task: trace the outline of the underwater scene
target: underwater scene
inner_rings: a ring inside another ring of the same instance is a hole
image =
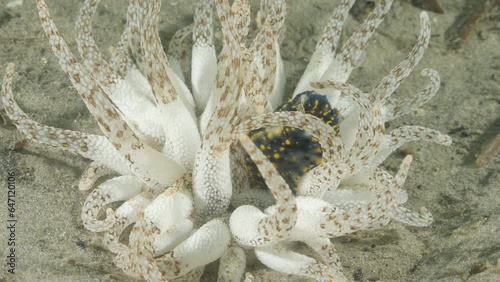
[[[385,0],[322,0],[302,1],[268,0],[145,0],[117,1],[7,0],[0,3],[0,79],[2,83],[0,106],[0,161],[2,216],[2,281],[436,281],[500,281],[500,62],[499,1]]]

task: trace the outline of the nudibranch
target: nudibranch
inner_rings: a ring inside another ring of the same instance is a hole
[[[321,163],[322,153],[318,140],[302,130],[296,128],[284,126],[277,127],[266,127],[250,132],[249,136],[251,139],[271,162],[293,191],[296,192],[299,179],[308,171]],[[338,126],[340,121],[337,110],[331,106],[326,96],[317,93],[313,91],[307,91],[301,93],[275,109],[276,112],[300,111],[315,116],[338,131]],[[250,169],[255,168],[252,162],[249,166]],[[253,174],[258,175],[258,172]]]

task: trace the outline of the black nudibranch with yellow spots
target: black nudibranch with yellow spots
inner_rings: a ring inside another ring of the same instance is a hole
[[[277,127],[264,127],[249,133],[250,138],[267,157],[275,167],[287,183],[294,193],[296,193],[298,180],[309,170],[320,164],[322,156],[322,151],[318,140],[307,133],[299,129],[285,126]],[[313,91],[307,91],[299,94],[278,107],[275,112],[290,111],[301,111],[305,113],[313,115],[322,120],[333,128],[338,129],[340,120],[339,119],[337,110],[332,107],[328,101],[327,97],[319,94]],[[257,187],[264,186],[263,181],[255,166],[249,163],[251,170],[260,177],[256,182]]]

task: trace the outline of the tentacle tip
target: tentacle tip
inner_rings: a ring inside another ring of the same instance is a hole
[[[404,159],[403,158],[403,163],[406,165],[410,165],[413,160],[413,156],[411,155],[406,155]]]
[[[108,221],[108,219],[111,220],[111,218],[114,222],[115,218],[115,213],[113,209],[109,208],[106,211],[106,219],[104,220]]]
[[[110,224],[106,224],[105,219],[104,221],[100,221],[92,219],[84,219],[82,223],[85,228],[90,231],[98,233],[96,232],[100,232],[107,231],[113,226]]]
[[[101,220],[97,220],[95,217],[89,216],[85,214],[85,216],[82,216],[82,222],[85,228],[91,231],[96,232],[101,232],[110,230],[115,224],[116,223],[116,219],[115,212],[110,208],[109,207],[106,211],[106,215],[105,219]]]
[[[312,81],[311,83],[310,81],[310,86],[317,89],[321,89],[325,88],[324,86],[321,82],[317,81]]]
[[[429,226],[433,221],[433,217],[431,212],[425,207],[421,207],[419,211],[419,216],[420,218],[425,220],[425,222],[423,222],[422,226]]]
[[[442,134],[443,135],[438,136],[438,138],[437,139],[439,143],[446,146],[450,146],[452,143],[452,138],[450,136]]]
[[[439,74],[435,69],[429,68],[425,68],[421,71],[421,75],[424,76],[430,76],[434,75],[438,76]]]
[[[422,11],[419,16],[421,20],[429,20],[429,17],[427,12],[423,11]]]
[[[86,191],[92,188],[92,184],[90,180],[86,178],[84,179],[82,178],[79,183],[78,185],[78,189],[81,191]]]

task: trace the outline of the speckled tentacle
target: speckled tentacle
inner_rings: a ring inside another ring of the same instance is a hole
[[[126,25],[124,30],[116,47],[110,47],[109,52],[110,50],[111,56],[109,63],[111,68],[117,73],[123,77],[125,77],[131,67],[137,69],[132,60],[129,47],[130,45],[130,38],[129,31]]]
[[[348,16],[348,13],[355,1],[356,0],[342,0],[330,17],[327,24],[324,29],[323,34],[317,43],[316,48],[303,74],[294,91],[293,97],[303,92],[311,89],[310,82],[320,80],[320,79],[324,73],[333,62],[338,46],[344,23]]]
[[[286,3],[283,1],[273,1],[268,8],[266,19],[261,25],[259,31],[251,45],[249,51],[252,55],[253,59],[250,65],[250,70],[251,76],[245,85],[245,91],[250,100],[252,107],[252,111],[249,111],[248,116],[263,113],[265,109],[273,109],[282,102],[284,93],[284,69],[279,46],[279,37],[282,30],[286,13]]]
[[[134,68],[129,67],[123,77],[117,74],[109,64],[102,57],[92,35],[92,20],[98,4],[99,0],[86,0],[81,10],[76,23],[76,39],[78,46],[79,53],[83,59],[83,63],[91,77],[98,83],[100,87],[120,110],[122,114],[122,118],[127,117],[127,123],[132,126],[135,133],[150,138],[155,146],[162,145],[165,139],[165,134],[162,129],[161,125],[158,121],[159,115],[151,95],[151,88],[142,74],[141,74]]]
[[[91,189],[96,181],[101,177],[112,173],[112,171],[105,166],[97,162],[93,161],[93,162],[89,164],[82,174],[79,183],[79,190],[83,191]]]
[[[370,164],[371,167],[377,167],[381,163],[393,152],[404,144],[409,142],[416,141],[422,141],[433,142],[438,144],[447,146],[451,145],[452,140],[449,136],[442,133],[436,130],[431,129],[419,126],[403,126],[393,130],[387,135],[383,144],[382,148]]]
[[[349,170],[344,172],[343,178],[356,174],[360,169],[368,164],[375,156],[379,151],[381,147],[385,130],[384,123],[381,110],[379,106],[371,104],[367,95],[353,85],[346,83],[339,83],[332,81],[316,82],[310,84],[316,87],[330,87],[338,90],[353,98],[359,109],[359,118],[355,135],[354,141],[350,147],[346,147],[346,154],[344,163],[349,165]],[[345,132],[342,132],[341,126],[341,135],[344,136]]]
[[[237,242],[245,246],[258,246],[274,244],[287,238],[297,219],[297,208],[294,197],[288,185],[272,164],[266,157],[244,133],[240,137],[240,142],[259,170],[276,201],[276,208],[274,213],[267,215],[254,206],[246,205],[238,207],[231,215],[229,224],[233,235]]]
[[[46,4],[43,0],[36,0],[39,11],[39,16],[43,27],[51,45],[54,53],[58,59],[60,65],[79,93],[82,97],[87,107],[98,123],[102,131],[114,146],[123,156],[123,158],[132,171],[136,175],[151,187],[160,189],[171,183],[177,178],[184,173],[184,169],[176,162],[172,159],[165,156],[140,140],[127,124],[127,123],[120,118],[120,114],[112,103],[104,94],[99,87],[76,60],[60,35],[48,12]],[[165,168],[168,168],[168,173],[165,173]]]
[[[167,58],[164,52],[159,39],[157,29],[157,15],[160,5],[155,1],[135,0],[130,2],[127,11],[127,24],[124,32],[128,35],[127,43],[130,54],[134,59],[139,71],[150,80],[150,73],[153,68],[160,68],[162,72],[159,77],[165,77],[165,71],[169,74],[169,79],[176,85],[170,87],[174,87],[176,92],[162,93],[151,93],[159,96],[154,98],[151,96],[152,100],[161,100],[162,96],[168,94],[167,99],[172,99],[177,98],[177,93],[183,102],[185,106],[193,116],[194,112],[194,102],[185,84],[169,67]],[[152,56],[158,59],[158,61],[153,61],[154,65],[149,65],[146,61],[146,56],[151,57]],[[147,83],[148,87],[151,84]]]
[[[144,210],[142,206],[140,206],[138,211],[137,220],[129,236],[129,246],[126,252],[120,253],[116,256],[115,261],[117,266],[130,276],[138,278],[143,278],[147,281],[163,281],[163,277],[153,259],[154,255],[154,251],[153,247],[154,241],[153,236],[160,231],[144,218]]]
[[[129,45],[127,46],[130,51],[130,54],[138,68],[141,73],[146,74],[146,70],[147,66],[144,58],[145,54],[144,48],[145,48],[141,42],[141,23],[140,18],[144,17],[145,10],[139,5],[137,0],[130,2],[127,9],[127,22],[125,27],[125,31],[128,36],[128,40],[127,41]]]
[[[234,32],[234,36],[238,43],[244,46],[248,36],[250,20],[250,5],[248,0],[234,0],[231,6],[231,9],[229,21],[230,26],[232,27]]]
[[[258,27],[260,28],[263,24],[266,19],[268,13],[272,4],[272,1],[270,0],[261,0],[260,3],[259,11],[257,12],[256,19],[255,18]]]
[[[143,184],[142,182],[134,176],[129,175],[127,176],[119,176],[111,179],[98,186],[86,199],[82,208],[82,217],[83,225],[89,230],[96,232],[100,232],[108,230],[114,223],[115,218],[113,213],[106,212],[106,218],[103,220],[98,220],[98,216],[99,212],[104,206],[117,201],[126,201],[139,194],[140,194]]]
[[[265,43],[266,39],[269,43],[269,37],[261,34],[266,31],[270,33],[271,31],[268,25],[263,25],[260,31],[254,40],[252,45],[249,50],[254,58],[250,63],[248,69],[247,76],[245,80],[244,89],[247,100],[244,106],[247,107],[247,110],[241,112],[246,115],[240,115],[240,119],[244,120],[256,114],[264,113],[264,109],[267,102],[267,97],[269,93],[264,93],[262,90],[262,78],[266,78],[260,76],[260,71],[266,71],[258,66],[262,63],[259,56],[262,55],[255,50],[254,49],[257,40],[260,44],[261,39]],[[268,55],[273,55],[268,52],[265,53]],[[269,44],[263,45],[265,46]]]
[[[162,123],[165,133],[166,141],[164,145],[164,152],[183,165],[185,169],[190,170],[193,166],[194,157],[200,145],[200,139],[194,115],[193,101],[190,92],[184,84],[175,74],[170,67],[159,38],[157,27],[158,23],[158,16],[160,8],[160,1],[146,1],[142,0],[137,2],[144,10],[143,17],[137,18],[141,23],[140,37],[144,50],[144,57],[146,64],[146,75],[150,84],[159,110],[160,110]]]
[[[176,31],[172,37],[169,41],[167,52],[168,61],[171,69],[177,76],[182,82],[186,83],[186,79],[181,65],[181,62],[187,52],[187,47],[191,44],[193,29],[193,25],[191,24],[180,29]]]
[[[339,256],[333,244],[329,238],[317,238],[313,239],[304,241],[307,245],[313,249],[320,257],[323,262],[329,267],[331,272],[342,279],[347,280],[342,272],[342,268]]]
[[[298,186],[298,195],[304,195],[313,196],[321,198],[326,191],[333,190],[337,189],[340,183],[340,179],[342,178],[345,171],[348,171],[348,166],[344,163],[330,162],[321,163],[319,166],[313,168],[307,172],[305,174],[299,181]]]
[[[191,184],[191,174],[186,174],[178,180],[168,189],[156,197],[145,209],[145,218],[152,223],[156,227],[161,231],[155,237],[155,245],[154,243],[155,257],[170,251],[188,237],[192,233],[193,227],[193,223],[191,217],[193,209],[193,198],[191,192],[187,189]]]
[[[120,242],[119,240],[122,233],[125,228],[135,221],[135,218],[133,221],[127,217],[119,217],[115,215],[115,218],[113,226],[111,228],[104,232],[103,240],[103,244],[112,252],[117,254],[121,254],[127,252],[128,250],[127,246]]]
[[[216,80],[213,88],[206,108],[201,117],[200,124],[200,128],[203,135],[203,143],[216,149],[217,152],[223,152],[233,140],[227,138],[232,131],[236,122],[237,112],[237,102],[240,98],[243,85],[243,80],[246,69],[246,65],[249,60],[248,55],[244,47],[238,40],[237,33],[242,33],[243,27],[237,27],[230,25],[234,22],[242,21],[233,19],[235,16],[242,15],[232,13],[227,0],[216,0],[216,6],[223,35],[223,48],[218,58],[219,62],[217,68]],[[215,138],[218,135],[223,138]]]
[[[252,189],[251,181],[250,180],[253,175],[248,169],[248,160],[244,148],[238,142],[231,145],[231,170],[233,182],[233,193],[231,199],[231,205],[236,208],[242,205],[252,205],[262,209],[266,208],[275,203],[273,196],[268,189]]]
[[[202,226],[189,237],[177,246],[170,252],[161,257],[155,259],[158,268],[164,277],[169,279],[179,277],[195,269],[203,266],[220,258],[229,245],[231,239],[231,235],[226,224],[222,221],[218,219],[213,219]]]
[[[255,252],[258,259],[265,265],[274,270],[284,273],[298,275],[314,279],[318,281],[327,281],[331,282],[336,281],[347,281],[341,272],[332,272],[330,267],[312,258],[292,251],[281,244],[275,244],[277,245],[256,247]]]
[[[318,41],[316,45],[315,51],[311,57],[315,58],[315,54],[322,54],[322,56],[329,54],[334,54],[338,47],[339,41],[343,27],[348,15],[348,13],[356,0],[342,0],[335,9],[332,14],[328,20],[327,24],[324,29],[321,37]],[[331,60],[327,61],[331,63]],[[315,78],[319,80],[319,77]]]
[[[285,27],[284,23],[286,19],[287,11],[286,1],[282,0],[271,1],[267,2],[266,8],[263,8],[267,11],[265,21],[268,22],[272,29],[273,34],[277,35],[276,40],[279,40],[284,31]],[[265,1],[261,1],[261,4],[266,3]],[[261,9],[262,11],[262,4]]]
[[[235,142],[230,147],[230,155],[231,171],[233,187],[233,197],[235,192],[246,190],[250,188],[250,181],[249,177],[250,177],[245,157],[245,152],[239,143]]]
[[[181,61],[183,57],[187,50],[185,45],[190,41],[194,41],[193,36],[194,31],[195,27],[193,23],[183,27],[177,30],[169,41],[168,45],[167,54],[170,62],[171,62],[170,58],[175,58],[176,60]],[[195,16],[196,18],[196,11]]]
[[[327,226],[323,219],[326,213],[330,213],[339,210],[337,207],[332,208],[329,203],[317,197],[305,196],[297,196],[296,200],[298,212],[298,219],[288,239],[290,241],[306,241],[312,238],[316,238],[325,237],[325,229]],[[275,207],[266,208],[266,212],[270,213],[274,211]]]
[[[433,217],[431,213],[425,207],[421,207],[418,212],[413,211],[399,204],[391,206],[389,210],[393,219],[403,223],[411,226],[424,227],[429,226],[433,221]]]
[[[276,52],[274,47],[274,43],[272,31],[270,27],[266,22],[262,27],[260,31],[257,35],[249,51],[252,53],[253,60],[250,62],[249,67],[248,76],[244,85],[245,93],[248,99],[247,102],[250,108],[246,111],[244,116],[240,114],[240,118],[243,120],[255,115],[264,113],[267,104],[273,88],[276,72]]]
[[[357,67],[359,59],[364,51],[368,41],[371,37],[389,10],[392,4],[393,0],[381,0],[374,9],[368,16],[364,22],[360,25],[343,46],[341,52],[335,56],[335,59],[322,76],[320,80],[324,80],[333,79],[339,82],[346,82],[354,68]],[[330,101],[334,106],[336,101]]]
[[[403,160],[396,175],[393,176],[384,170],[379,168],[375,169],[374,180],[380,182],[378,183],[383,185],[374,186],[371,190],[375,192],[377,201],[388,206],[391,217],[396,216],[403,222],[407,220],[409,222],[414,220],[410,217],[414,214],[401,206],[407,201],[408,194],[402,188],[405,182],[411,163],[413,159],[412,155],[407,155]],[[423,207],[419,212],[421,219],[419,220],[424,220],[428,219],[432,222],[432,215]],[[407,219],[405,220],[406,215],[404,213],[408,215]],[[381,197],[382,193],[385,195]]]
[[[164,52],[158,32],[158,18],[160,10],[161,1],[157,0],[133,0],[132,3],[136,3],[143,12],[139,15],[138,19],[140,27],[140,42],[142,46],[146,63],[145,75],[152,86],[154,96],[158,104],[163,100],[164,105],[179,98],[194,117],[194,101],[187,87],[175,74],[170,67],[166,54]]]
[[[275,109],[283,100],[285,89],[285,71],[280,49],[280,38],[282,37],[287,10],[286,2],[282,0],[269,2],[266,8],[266,17],[264,22],[261,26],[259,33],[254,40],[250,50],[257,64],[262,82],[262,94],[265,95],[265,101],[267,101],[267,108],[271,110]],[[270,30],[266,27],[269,26]]]
[[[404,97],[396,99],[389,99],[383,109],[384,111],[384,120],[389,121],[414,111],[419,108],[428,101],[436,94],[440,87],[440,78],[438,72],[432,69],[427,68],[422,70],[421,75],[429,77],[431,81],[426,87],[415,95],[411,97]]]
[[[211,91],[214,84],[217,71],[217,61],[213,38],[213,0],[202,0],[197,3],[194,19],[192,59],[191,76],[193,95],[196,105],[197,111],[201,112],[206,106],[210,97]]]
[[[427,13],[423,12],[420,14],[421,24],[420,22],[421,27],[420,34],[417,40],[417,44],[413,48],[409,55],[395,67],[391,71],[387,76],[383,78],[377,86],[373,90],[370,98],[375,104],[380,106],[384,104],[386,101],[399,86],[402,82],[412,71],[422,58],[429,43],[431,33],[430,22]]]
[[[124,93],[120,92],[116,93],[114,89],[122,78],[114,72],[107,62],[102,57],[98,47],[96,44],[92,34],[92,19],[95,13],[99,0],[86,0],[80,11],[79,15],[76,22],[76,40],[79,53],[83,60],[83,64],[88,72],[95,80],[103,90],[116,104],[113,94],[119,95]]]
[[[125,202],[115,211],[109,210],[110,215],[114,215],[115,218],[113,226],[104,233],[103,243],[111,252],[119,254],[128,252],[128,247],[120,242],[120,237],[125,228],[131,224],[137,221],[138,212],[141,207],[147,206],[151,203],[153,199],[157,194],[152,194],[151,191],[145,191],[140,194],[132,198]]]
[[[108,67],[107,62],[103,59],[92,35],[92,19],[96,11],[97,6],[101,0],[86,0],[81,8],[75,25],[76,35],[76,39],[78,46],[78,50],[83,60],[83,64],[90,69],[94,68],[99,73],[105,72]],[[111,79],[117,79],[116,76]]]
[[[105,137],[97,135],[87,134],[81,132],[61,129],[44,125],[30,119],[18,105],[14,99],[12,91],[12,79],[15,69],[14,64],[10,63],[7,67],[6,73],[2,87],[2,102],[8,116],[12,122],[23,135],[27,138],[41,144],[49,145],[57,149],[66,150],[92,160],[123,175],[131,174],[130,170],[122,159],[122,157]]]
[[[358,230],[378,228],[388,223],[391,219],[391,207],[398,204],[396,198],[398,192],[404,183],[412,160],[412,156],[408,154],[402,162],[398,172],[394,177],[387,172],[381,169],[377,169],[374,175],[373,185],[375,186],[376,194],[374,200],[366,202],[353,203],[347,210],[342,210],[333,206],[322,211],[324,218],[318,222],[327,228],[316,229],[319,234],[323,237],[336,237],[354,232]]]
[[[234,140],[233,134],[237,121],[238,102],[241,96],[246,61],[243,57],[246,52],[236,39],[237,28],[230,25],[231,22],[238,21],[232,18],[237,14],[232,14],[229,5],[225,0],[217,0],[216,5],[220,22],[221,22],[224,39],[224,45],[220,55],[215,85],[206,109],[201,118],[200,125],[203,136],[201,149],[196,154],[193,178],[193,190],[197,212],[203,216],[216,216],[226,210],[229,205],[232,192],[232,182],[230,174],[229,146]],[[213,175],[219,176],[214,179]]]

